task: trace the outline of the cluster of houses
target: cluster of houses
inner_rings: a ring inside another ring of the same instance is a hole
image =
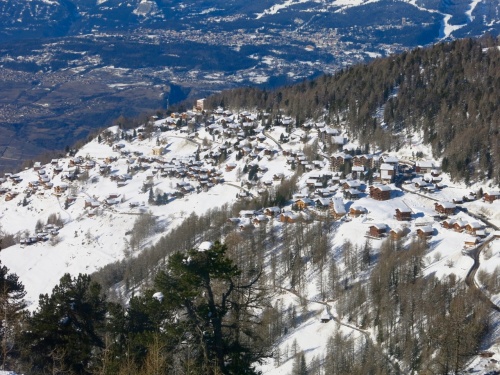
[[[237,227],[242,231],[247,230],[251,230],[272,220],[277,220],[284,223],[295,223],[299,221],[310,222],[312,218],[311,214],[305,211],[293,211],[275,206],[271,207],[268,207],[261,210],[241,210],[238,217],[233,217],[228,219],[228,224]]]
[[[447,218],[441,222],[441,226],[444,228],[456,231],[461,233],[464,232],[477,237],[481,238],[486,236],[485,229],[484,225],[482,223],[475,220],[466,220],[459,218]]]
[[[20,239],[20,245],[31,245],[35,244],[39,242],[44,242],[48,241],[52,237],[58,236],[60,228],[53,224],[47,224],[42,230],[37,232],[35,235],[26,237]]]
[[[58,159],[54,159],[47,165],[43,165],[39,162],[34,163],[33,170],[37,175],[37,179],[35,179],[28,181],[27,186],[24,192],[28,194],[43,193],[43,191],[52,191],[57,194],[65,191],[67,187],[65,183],[56,184],[52,181],[54,177],[64,171],[64,168],[60,165],[60,161]],[[6,179],[10,180],[14,189],[23,179],[17,174],[6,173],[4,179],[0,183],[6,182]],[[6,201],[10,200],[19,194],[19,191],[12,189],[0,189],[5,196]]]
[[[169,178],[178,179],[172,186],[174,190],[168,194],[177,197],[208,190],[216,185],[224,182],[224,174],[243,164],[253,171],[257,181],[268,171],[267,162],[281,154],[291,169],[300,168],[307,173],[306,184],[309,194],[294,196],[289,208],[270,207],[257,212],[246,212],[229,221],[243,229],[258,226],[272,219],[290,223],[328,217],[336,220],[368,214],[366,208],[354,203],[360,198],[368,196],[374,200],[383,201],[391,199],[392,189],[390,184],[395,182],[398,175],[404,176],[418,189],[429,192],[443,187],[439,167],[430,161],[418,161],[411,167],[390,155],[362,154],[359,149],[353,149],[339,130],[320,124],[304,123],[304,133],[316,126],[319,140],[334,147],[335,153],[323,156],[322,160],[313,160],[302,151],[284,145],[290,135],[285,135],[279,144],[264,132],[269,115],[244,112],[236,114],[220,108],[212,112],[211,120],[205,125],[205,129],[218,144],[210,148],[199,144],[196,152],[189,156],[167,158],[168,150],[165,139],[161,139],[155,131],[178,130],[180,126],[196,122],[204,109],[204,101],[198,101],[194,109],[181,114],[173,113],[167,118],[150,123],[150,128],[140,127],[134,131],[139,140],[151,137],[151,128],[157,141],[147,154],[140,151],[130,151],[125,141],[116,136],[106,136],[105,140],[116,154],[102,158],[75,156],[67,159],[67,165],[62,167],[62,161],[54,159],[46,165],[36,162],[32,167],[38,178],[28,182],[26,193],[32,194],[50,191],[57,196],[65,196],[66,205],[73,204],[77,198],[70,190],[71,182],[84,172],[97,171],[100,176],[115,182],[117,189],[126,186],[133,177],[137,175],[143,178],[142,191],[151,191],[159,180]],[[110,207],[120,202],[120,192],[103,198],[87,197],[83,206],[91,217],[99,207]],[[377,238],[389,235],[397,239],[407,234],[406,227],[391,229],[385,224],[373,224],[366,235]],[[13,188],[23,180],[18,175],[6,174],[0,181],[0,194],[5,194],[5,200],[12,200],[18,193],[17,189],[1,188],[4,182],[10,181]],[[284,173],[274,172],[273,177],[256,182],[248,181],[250,190],[259,184],[259,193],[284,178]],[[448,202],[436,204],[436,212],[442,215],[452,215],[460,199],[452,203]],[[413,217],[410,208],[401,207],[395,210],[394,217],[399,221],[409,221]],[[500,192],[490,191],[484,194],[483,199],[489,203],[500,198]],[[428,225],[419,227],[417,235],[424,237],[432,235],[432,229]],[[294,122],[290,117],[279,117],[279,124],[287,127]],[[221,166],[221,162],[234,152],[237,156],[235,161],[230,161]],[[253,195],[242,189],[238,195],[242,199]],[[119,165],[128,165],[126,174]],[[462,200],[477,199],[472,194]],[[352,202],[347,210],[344,200]],[[418,178],[412,178],[411,172],[419,174]]]
[[[307,222],[315,219],[320,220],[324,220],[328,217],[332,220],[339,220],[344,217],[348,217],[352,218],[367,214],[367,208],[352,203],[348,210],[343,199],[352,200],[365,196],[365,185],[358,180],[349,180],[331,179],[332,174],[329,171],[324,174],[316,173],[312,173],[307,181],[311,180],[318,181],[322,179],[327,182],[329,186],[319,188],[316,184],[311,184],[311,187],[318,187],[316,190],[312,190],[309,196],[302,194],[295,194],[291,201],[291,205],[284,208],[274,207],[269,207],[259,211],[244,211],[240,212],[240,216],[229,220],[231,224],[240,226],[240,229],[250,229],[251,225],[258,226],[269,221],[270,219],[274,219],[284,223],[295,223],[299,221]],[[370,186],[370,197],[376,200],[385,200],[390,199],[392,189],[387,185],[377,184]],[[339,190],[342,191],[342,197],[338,195]],[[336,182],[335,186],[331,182]]]

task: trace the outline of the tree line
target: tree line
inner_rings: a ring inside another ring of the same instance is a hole
[[[500,62],[499,40],[487,35],[477,40],[467,39],[438,44],[427,48],[420,48],[397,55],[376,59],[367,64],[361,64],[346,68],[333,75],[326,75],[294,85],[270,91],[247,87],[224,91],[206,99],[207,108],[222,106],[236,110],[257,109],[270,114],[272,123],[277,123],[279,117],[286,114],[295,119],[298,127],[308,119],[321,120],[335,126],[344,125],[350,137],[357,139],[361,144],[387,151],[396,150],[410,143],[412,135],[421,134],[425,143],[431,145],[434,158],[442,158],[443,171],[450,173],[454,179],[464,180],[468,183],[474,180],[492,179],[496,185],[500,184],[500,152],[498,144],[500,112],[499,106]]]

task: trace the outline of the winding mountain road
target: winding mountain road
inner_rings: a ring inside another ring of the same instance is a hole
[[[281,145],[275,138],[271,136],[265,131],[263,131],[263,134],[269,139],[275,143],[276,143],[276,144],[282,152],[283,149]]]
[[[317,303],[325,306],[331,318],[338,324],[347,328],[354,330],[358,332],[364,336],[367,343],[373,348],[379,347],[373,340],[369,333],[362,329],[350,324],[342,322],[338,317],[331,313],[332,306],[326,301],[320,301],[305,299],[308,303]],[[394,374],[398,375],[402,373],[397,362],[393,361],[391,357],[381,349],[387,361],[390,365],[394,371]],[[285,288],[277,286],[280,290],[285,291],[292,294],[296,296],[300,299],[304,299],[294,290]]]
[[[493,240],[493,236],[479,246],[469,252],[469,256],[473,259],[474,263],[467,274],[465,280],[466,285],[473,290],[474,290],[479,299],[489,306],[492,309],[500,313],[500,307],[495,304],[477,285],[475,281],[475,276],[478,269],[480,265],[480,261],[479,259],[481,251]]]
[[[469,270],[464,280],[466,285],[473,290],[479,299],[493,310],[499,312],[500,312],[500,307],[493,302],[475,282],[475,276],[480,264],[480,257],[481,251],[495,238],[491,235],[487,240],[475,248],[469,251],[468,255],[472,258],[474,262],[472,266]],[[498,226],[495,225],[486,218],[459,207],[458,209],[466,213],[476,219],[482,221],[495,230],[499,230]],[[403,191],[410,193],[415,194],[433,201],[437,201],[437,199],[428,196],[421,193],[406,189],[401,183],[399,186]]]

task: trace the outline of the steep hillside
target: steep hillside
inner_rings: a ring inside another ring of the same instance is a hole
[[[500,357],[497,327],[498,274],[500,193],[483,185],[468,186],[452,182],[417,134],[410,136],[412,148],[402,147],[398,152],[384,153],[372,142],[366,147],[350,137],[347,126],[331,127],[320,121],[297,124],[292,118],[283,116],[273,125],[273,117],[262,110],[232,112],[221,108],[204,113],[199,109],[152,120],[137,129],[109,128],[70,156],[35,165],[1,180],[3,244],[0,260],[26,287],[29,314],[20,333],[7,333],[14,346],[4,355],[8,364],[19,372],[66,371],[89,374],[180,372],[243,374],[298,374],[301,368],[315,374],[391,374],[432,372],[451,373],[471,368],[484,373],[498,369],[495,363]],[[91,279],[76,274],[95,272]]]
[[[24,160],[54,149],[61,149],[87,137],[93,129],[109,125],[120,116],[133,116],[162,109],[182,99],[204,96],[224,89],[245,86],[274,88],[324,74],[331,74],[347,66],[442,41],[464,36],[479,37],[488,33],[499,35],[499,5],[497,0],[432,1],[397,0],[357,1],[293,1],[269,0],[256,2],[207,0],[184,2],[180,1],[66,0],[1,0],[0,6],[0,68],[0,135],[13,141],[0,141],[0,171],[18,168]],[[53,131],[39,132],[40,128],[49,128]]]
[[[353,66],[331,76],[325,76],[293,86],[274,91],[264,91],[248,88],[224,92],[207,99],[212,108],[222,104],[234,108],[263,108],[276,114],[281,110],[301,124],[308,118],[326,119],[337,124],[345,122],[350,135],[362,144],[375,142],[382,150],[397,150],[405,146],[411,146],[408,137],[416,133],[423,134],[423,141],[431,147],[434,157],[443,159],[443,169],[455,179],[462,179],[468,182],[480,180],[500,184],[500,151],[498,147],[500,108],[499,104],[500,72],[500,52],[497,39],[484,38],[478,41],[467,39],[416,50],[386,58],[377,59],[369,64]]]

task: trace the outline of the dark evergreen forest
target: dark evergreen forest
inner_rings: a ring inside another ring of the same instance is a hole
[[[207,99],[209,107],[224,106],[233,109],[259,109],[275,114],[282,113],[293,117],[299,125],[308,119],[324,120],[333,125],[345,124],[350,136],[365,144],[375,144],[384,151],[397,150],[405,144],[411,134],[422,134],[424,141],[432,146],[434,157],[442,159],[442,168],[454,178],[467,181],[492,179],[495,185],[500,184],[500,147],[499,138],[500,116],[500,52],[498,39],[486,36],[479,40],[465,39],[414,50],[386,58],[376,59],[368,64],[362,64],[344,69],[333,75],[325,75],[313,80],[272,91],[249,88],[241,88],[223,92]]]

